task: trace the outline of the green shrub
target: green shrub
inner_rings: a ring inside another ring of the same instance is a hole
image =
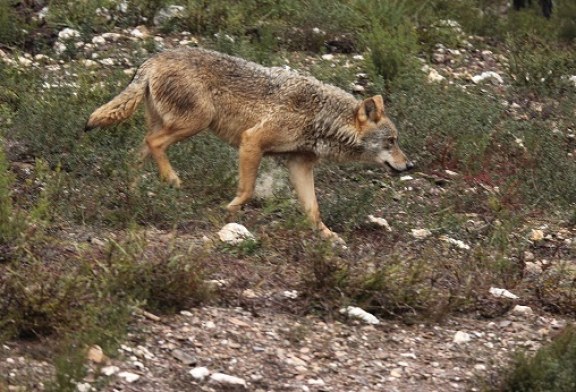
[[[203,302],[209,298],[210,291],[204,281],[206,272],[204,266],[204,257],[201,251],[182,251],[173,244],[155,248],[153,257],[145,257],[148,251],[146,238],[139,234],[131,234],[129,238],[122,244],[111,242],[110,252],[104,266],[113,279],[106,281],[106,288],[115,298],[125,298],[130,301],[136,301],[152,312],[169,313],[185,309]]]
[[[576,389],[576,374],[574,370],[576,366],[576,330],[573,325],[568,327],[550,343],[537,351],[535,355],[524,353],[517,353],[510,367],[502,372],[496,386],[487,388],[487,390],[495,392],[570,392]]]
[[[24,42],[27,27],[21,17],[15,10],[15,6],[20,2],[16,0],[7,0],[0,2],[0,42],[8,45],[21,46]]]
[[[49,11],[46,17],[48,23],[54,26],[64,26],[76,29],[87,35],[87,36],[95,32],[104,31],[108,30],[113,22],[100,10],[110,10],[111,17],[118,3],[114,0],[80,0],[76,1],[62,0],[50,0]]]

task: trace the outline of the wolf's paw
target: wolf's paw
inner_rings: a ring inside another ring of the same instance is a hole
[[[178,176],[178,175],[173,172],[171,173],[170,173],[165,177],[162,179],[172,187],[177,189],[181,187],[181,181]]]
[[[346,243],[340,236],[329,229],[325,226],[323,226],[320,230],[320,234],[323,239],[330,241],[333,245],[341,247],[344,249],[347,249]]]

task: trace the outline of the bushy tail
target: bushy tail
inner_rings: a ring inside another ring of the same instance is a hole
[[[85,129],[87,131],[97,127],[104,127],[118,123],[130,117],[135,111],[139,103],[142,101],[147,82],[147,78],[143,74],[143,70],[139,69],[131,83],[118,95],[109,102],[98,108],[91,114],[86,124]]]

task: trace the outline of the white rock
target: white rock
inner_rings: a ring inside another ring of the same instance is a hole
[[[413,177],[409,175],[404,175],[406,176],[401,176],[400,179],[402,181],[410,181],[415,179]]]
[[[329,61],[333,60],[335,56],[332,54],[324,54],[323,56],[322,54],[322,59],[325,60]]]
[[[127,0],[123,0],[118,3],[117,8],[120,12],[125,13],[128,11],[129,4]]]
[[[458,177],[459,175],[458,173],[447,169],[446,168],[445,172],[448,176],[453,177]]]
[[[288,290],[283,292],[283,295],[285,298],[294,299],[298,298],[298,291],[294,290]]]
[[[46,6],[41,9],[37,15],[39,21],[44,21],[46,17],[47,16],[49,11],[49,7]]]
[[[495,72],[491,71],[486,71],[478,75],[476,75],[472,77],[472,81],[476,84],[478,84],[486,80],[493,81],[491,82],[495,82],[498,84],[503,84],[504,82],[501,76]]]
[[[369,313],[358,307],[348,306],[348,307],[340,309],[340,313],[345,314],[350,317],[356,318],[361,320],[369,324],[377,325],[381,322],[373,315]]]
[[[185,7],[177,5],[170,5],[158,11],[156,15],[154,16],[153,21],[156,26],[160,26],[164,24],[173,19],[183,17],[185,13]]]
[[[54,44],[54,51],[58,54],[62,54],[67,49],[66,45],[61,42],[57,41]]]
[[[531,231],[530,240],[535,241],[540,241],[544,239],[544,234],[543,230],[538,229],[534,229]]]
[[[369,215],[368,218],[369,222],[373,223],[381,227],[387,228],[385,229],[390,232],[392,231],[392,229],[386,219],[378,217],[372,216],[374,215]]]
[[[427,229],[412,229],[411,232],[413,237],[417,239],[423,239],[428,237],[432,235],[431,231]]]
[[[146,28],[142,26],[139,26],[135,28],[129,33],[134,37],[139,38],[144,38],[149,36],[149,33],[146,29]]]
[[[254,299],[259,297],[254,290],[250,289],[246,289],[242,292],[242,296],[245,298],[250,299]]]
[[[103,36],[99,35],[98,36],[94,36],[92,39],[92,43],[96,45],[102,45],[106,43],[106,39]]]
[[[567,79],[570,81],[574,84],[574,87],[576,87],[576,75],[572,75],[574,76],[571,76]]]
[[[538,263],[532,262],[527,262],[526,261],[524,270],[528,273],[530,274],[537,275],[541,274],[543,271],[542,267]]]
[[[98,345],[94,345],[88,349],[86,356],[86,358],[92,362],[97,363],[101,363],[105,361],[106,357],[104,353],[102,348]]]
[[[111,376],[119,372],[120,371],[119,367],[115,366],[106,366],[101,369],[101,373],[106,376]]]
[[[365,87],[361,85],[357,84],[353,84],[352,89],[353,92],[358,93],[364,93],[365,91]]]
[[[115,42],[119,40],[122,36],[121,34],[117,33],[107,32],[109,33],[104,33],[101,35],[104,39],[108,41]]]
[[[316,379],[309,379],[308,382],[309,385],[324,386],[325,386],[325,382],[320,378]]]
[[[353,56],[353,59],[356,60],[362,61],[364,60],[364,56],[360,54],[357,54]]]
[[[220,240],[226,243],[233,244],[238,244],[246,240],[254,240],[254,237],[252,233],[250,233],[246,227],[240,224],[236,223],[229,223],[224,226],[218,233]]]
[[[32,65],[33,61],[25,57],[18,57],[17,60],[19,64],[25,67],[29,67]]]
[[[76,386],[76,390],[79,392],[89,392],[93,390],[91,385],[88,383],[78,383]]]
[[[504,289],[492,287],[489,290],[490,294],[497,298],[517,299],[520,298],[516,295],[505,289]]]
[[[103,65],[108,66],[112,66],[116,63],[115,62],[112,58],[106,58],[101,60],[100,59],[100,63]]]
[[[471,339],[471,335],[465,332],[461,331],[457,331],[454,336],[453,338],[453,342],[457,344],[460,344],[469,342]]]
[[[236,385],[240,386],[247,387],[245,380],[241,378],[221,373],[213,373],[210,377],[210,381],[222,384]]]
[[[433,83],[438,83],[444,80],[446,78],[445,77],[439,74],[435,69],[431,68],[428,73],[427,78],[428,82]]]
[[[534,313],[531,307],[527,306],[517,305],[512,309],[512,314],[519,315],[523,315],[527,316],[529,315],[533,315]]]
[[[65,28],[58,33],[58,38],[61,40],[69,40],[78,37],[80,37],[80,32],[76,30],[69,28]]]
[[[461,249],[468,250],[470,249],[470,246],[463,242],[464,241],[454,239],[446,236],[444,236],[440,237],[440,240],[450,243]]]
[[[142,358],[150,360],[155,358],[155,355],[146,347],[140,345],[133,349],[133,353],[140,358]]]
[[[84,59],[80,60],[80,62],[84,67],[89,68],[93,68],[98,66],[98,64],[96,61],[88,59]]]
[[[140,375],[133,373],[124,371],[124,372],[117,373],[119,377],[124,379],[126,382],[131,383],[136,382],[139,378],[140,380]]]
[[[198,380],[202,380],[207,377],[210,373],[210,371],[205,367],[194,367],[196,368],[190,370],[189,373],[194,379]]]

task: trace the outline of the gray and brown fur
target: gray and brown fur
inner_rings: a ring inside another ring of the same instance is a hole
[[[286,157],[291,179],[303,207],[313,224],[324,236],[338,238],[321,221],[314,188],[313,167],[320,157],[340,161],[360,161],[386,164],[399,171],[410,169],[413,165],[398,146],[396,128],[384,112],[383,98],[379,95],[360,101],[338,88],[282,68],[267,68],[242,59],[198,48],[186,48],[160,53],[143,63],[130,83],[118,96],[94,111],[87,122],[86,129],[111,125],[126,119],[132,115],[141,101],[145,104],[148,131],[142,149],[142,158],[152,155],[158,165],[161,178],[175,186],[180,186],[180,180],[168,161],[165,150],[172,144],[206,130],[210,130],[223,140],[239,149],[239,182],[236,196],[226,207],[232,213],[236,213],[252,196],[262,155],[282,155]]]

